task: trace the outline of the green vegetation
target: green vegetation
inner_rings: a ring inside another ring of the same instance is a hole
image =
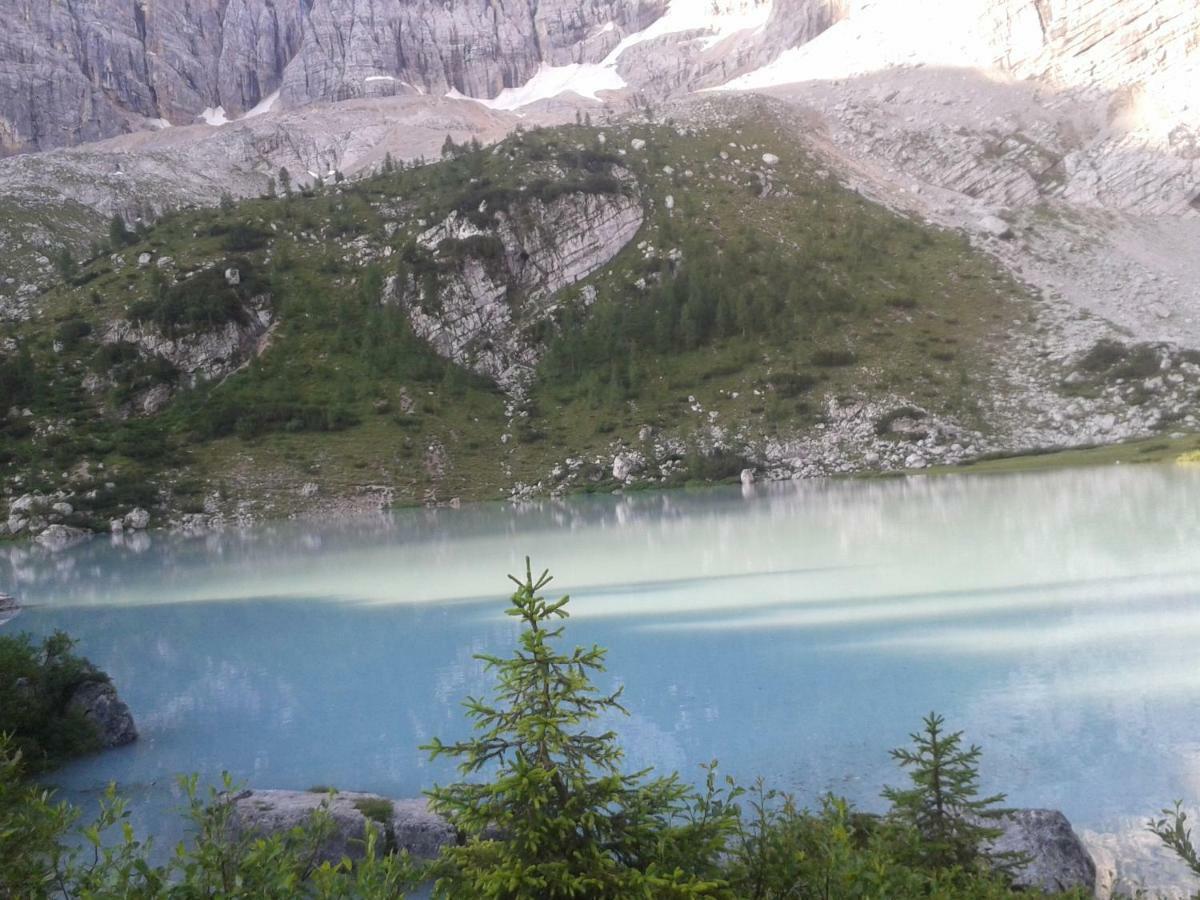
[[[302,483],[318,480],[323,497],[359,494],[366,485],[387,485],[399,503],[507,496],[514,483],[538,484],[569,456],[586,460],[574,489],[613,489],[605,464],[617,444],[636,445],[643,425],[698,448],[706,430],[688,397],[731,430],[762,437],[803,435],[822,426],[826,397],[843,401],[900,396],[926,410],[986,429],[970,397],[1023,308],[1022,293],[961,238],[900,218],[841,186],[766,116],[694,133],[652,124],[598,129],[583,125],[518,132],[495,147],[452,146],[435,165],[387,165],[378,175],[298,192],[285,171],[277,175],[281,195],[167,214],[150,227],[112,219],[107,242],[66,281],[40,296],[33,320],[0,326],[16,347],[0,363],[0,478],[22,490],[90,492],[79,465],[104,466],[102,484],[150,486],[149,510],[186,509],[200,493],[240,497],[280,515],[296,508]],[[607,265],[550,298],[527,298],[516,283],[505,286],[515,328],[540,354],[535,378],[515,417],[506,414],[507,397],[489,380],[444,359],[412,330],[404,298],[436,316],[446,275],[471,258],[499,273],[507,263],[494,227],[501,213],[522,222],[544,204],[577,192],[637,198],[646,215],[641,231]],[[197,344],[234,324],[243,330],[233,357],[209,380],[187,369],[187,353],[163,350],[167,341]],[[423,230],[457,212],[488,231],[426,248],[416,241]],[[720,157],[730,143],[773,147],[781,158],[768,176]],[[708,463],[697,453],[674,480],[736,476],[727,462]],[[127,510],[80,502],[90,524]],[[139,325],[150,337],[112,330],[121,321]],[[647,142],[644,150],[619,154],[635,137]]]
[[[432,880],[435,897],[522,900],[529,898],[719,898],[723,900],[781,900],[798,897],[826,900],[1010,900],[1044,895],[1012,886],[1012,874],[1025,860],[989,851],[1002,796],[979,796],[979,747],[964,747],[961,732],[946,732],[942,717],[930,713],[908,747],[891,752],[909,778],[908,786],[884,790],[891,807],[882,816],[856,811],[843,799],[827,795],[813,812],[759,781],[747,789],[719,776],[714,762],[697,790],[673,774],[627,773],[614,731],[596,729],[599,717],[623,713],[619,694],[599,691],[591,677],[603,671],[603,648],[561,648],[569,597],[549,601],[539,593],[551,582],[548,572],[535,577],[528,561],[507,612],[522,624],[517,648],[510,657],[481,656],[497,680],[492,701],[470,698],[464,703],[476,735],[453,745],[434,740],[430,753],[458,757],[466,781],[432,789],[431,801],[461,832],[463,839],[426,864],[387,851],[379,824],[388,822],[390,801],[356,803],[367,819],[360,859],[320,862],[336,826],[324,809],[290,832],[266,836],[244,833],[233,825],[234,807],[224,798],[236,788],[227,774],[222,787],[201,798],[195,777],[181,779],[193,836],[160,865],[149,863],[149,848],[131,832],[126,804],[110,787],[93,822],[80,826],[80,813],[25,779],[27,760],[9,735],[0,734],[0,897],[185,898],[402,898],[405,891]],[[1199,876],[1200,861],[1183,808],[1178,804],[1147,826]],[[56,658],[66,660],[69,640],[55,636]],[[1054,895],[1083,900],[1083,893]]]
[[[391,801],[383,798],[363,798],[355,801],[353,805],[361,813],[370,820],[384,825],[388,823],[393,813],[393,805]]]
[[[9,751],[21,754],[29,771],[38,772],[52,768],[71,758],[100,749],[100,739],[95,726],[69,703],[78,687],[93,681],[108,681],[108,676],[72,652],[74,642],[60,631],[38,643],[26,634],[0,635],[0,735],[8,735]]]

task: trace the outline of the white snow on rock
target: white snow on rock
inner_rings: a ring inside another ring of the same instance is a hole
[[[204,123],[213,126],[221,126],[229,123],[230,121],[227,117],[223,106],[207,107],[198,116]]]
[[[269,112],[273,109],[280,97],[280,91],[277,90],[264,98],[255,106],[246,112],[242,118],[252,118]]]
[[[703,49],[707,49],[740,32],[764,27],[772,9],[771,0],[734,0],[732,4],[716,3],[711,0],[672,0],[666,13],[644,30],[625,36],[600,63],[575,63],[559,66],[541,65],[532,78],[520,87],[504,89],[493,99],[467,97],[453,88],[445,96],[452,99],[471,99],[491,109],[511,111],[536,102],[570,92],[587,99],[599,100],[599,92],[620,90],[628,85],[618,71],[620,56],[632,46],[667,35],[688,32],[700,32]],[[610,21],[598,33],[610,32],[616,26]]]
[[[531,79],[519,88],[505,88],[493,99],[469,98],[491,109],[504,110],[514,110],[538,101],[569,92],[575,93],[587,99],[598,100],[598,92],[618,90],[626,86],[626,81],[617,73],[615,65],[574,63],[562,66],[550,66],[543,64]]]

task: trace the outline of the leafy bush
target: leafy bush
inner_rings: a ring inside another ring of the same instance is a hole
[[[0,735],[8,735],[13,751],[20,753],[34,772],[50,768],[72,757],[94,751],[100,747],[99,736],[94,726],[78,711],[70,707],[71,697],[81,685],[95,681],[108,681],[108,676],[71,652],[75,642],[62,632],[56,632],[37,645],[28,634],[0,635]]]

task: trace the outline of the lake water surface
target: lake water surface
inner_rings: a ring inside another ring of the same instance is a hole
[[[134,799],[138,827],[173,835],[177,772],[215,779],[223,769],[252,786],[302,789],[319,784],[407,797],[454,775],[450,765],[430,765],[418,745],[467,731],[459,702],[490,687],[475,653],[505,653],[515,634],[504,601],[527,553],[573,596],[568,638],[610,647],[606,685],[624,683],[631,717],[616,722],[632,766],[652,765],[693,775],[711,758],[744,780],[759,776],[810,801],[829,789],[875,809],[882,785],[900,780],[888,756],[933,708],[983,747],[984,787],[1008,792],[1010,804],[1059,807],[1081,828],[1108,830],[1138,822],[1176,798],[1200,799],[1200,471],[1178,467],[1111,467],[1040,474],[799,483],[402,512],[354,522],[269,524],[200,537],[138,535],[126,542],[100,538],[60,554],[9,546],[0,557],[0,585],[30,606],[6,628],[43,633],[59,627],[80,638],[80,650],[109,672],[133,710],[143,738],[135,745],[76,763],[54,776],[69,797],[86,802],[112,778]]]

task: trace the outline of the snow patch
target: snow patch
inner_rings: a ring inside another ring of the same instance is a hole
[[[806,44],[783,51],[774,61],[710,90],[752,90],[805,81],[842,79],[903,66],[925,65],[952,68],[992,68],[998,60],[998,49],[989,38],[989,30],[978,25],[988,21],[988,0],[960,0],[939,6],[934,16],[924,0],[894,0],[888,3],[864,4]],[[1022,44],[1031,40],[1014,24],[1015,38]]]
[[[172,127],[170,122],[164,118],[152,118],[147,120],[148,125],[157,130],[161,130]]]
[[[280,91],[277,90],[264,98],[256,105],[244,114],[243,118],[252,118],[269,112],[273,109],[280,97]]]
[[[198,117],[210,126],[219,126],[228,124],[230,120],[227,117],[223,106],[207,107],[200,113]]]
[[[617,71],[620,55],[634,45],[666,35],[687,32],[705,32],[698,38],[706,49],[741,31],[764,28],[772,8],[773,0],[671,0],[666,13],[644,30],[627,36],[598,64],[576,63],[560,66],[541,65],[532,78],[520,87],[504,89],[493,99],[467,97],[453,88],[445,94],[447,98],[473,100],[491,109],[512,110],[571,91],[587,99],[598,100],[598,92],[620,90],[628,85]],[[596,32],[601,34],[614,30],[616,26],[611,20]]]
[[[626,86],[626,82],[617,72],[615,67],[601,64],[573,64],[561,66],[550,66],[542,64],[532,78],[519,88],[505,88],[493,99],[470,98],[491,109],[511,110],[568,92],[573,92],[587,99],[598,100],[597,94],[601,91],[618,90]]]

